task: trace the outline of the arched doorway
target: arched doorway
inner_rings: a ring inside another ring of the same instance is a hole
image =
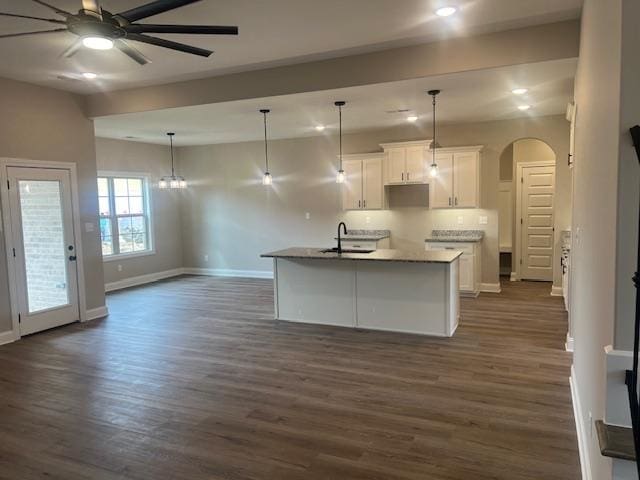
[[[509,275],[512,280],[528,280],[553,281],[554,249],[554,215],[556,154],[548,144],[541,140],[533,138],[523,138],[513,142],[504,149],[500,157],[499,212],[500,272],[504,275]]]

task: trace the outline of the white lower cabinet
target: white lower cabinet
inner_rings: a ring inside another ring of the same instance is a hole
[[[427,242],[425,246],[425,250],[459,250],[463,252],[459,259],[459,283],[460,293],[467,296],[477,296],[479,293],[481,274],[481,264],[480,243],[472,242]]]

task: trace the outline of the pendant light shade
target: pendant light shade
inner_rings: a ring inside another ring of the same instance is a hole
[[[336,179],[336,183],[341,184],[346,181],[346,177],[345,173],[343,169],[342,138],[342,107],[347,103],[344,101],[336,101],[334,105],[338,107],[339,113],[339,169],[337,173]]]
[[[174,161],[173,144],[173,137],[176,133],[170,132],[166,133],[169,137],[170,142],[171,162],[171,176],[163,176],[159,181],[157,186],[161,189],[183,189],[187,187],[187,183],[184,177],[175,175]]]
[[[271,111],[268,109],[261,109],[259,112],[263,114],[264,132],[264,140],[265,162],[265,169],[262,180],[262,184],[266,186],[271,186],[273,183],[273,179],[269,171],[268,158],[268,151],[267,128],[267,115]]]
[[[434,178],[438,176],[438,166],[436,160],[436,149],[440,147],[436,139],[436,97],[440,92],[440,90],[431,90],[427,93],[432,96],[433,116],[432,122],[433,124],[433,137],[431,145],[432,155],[432,163],[430,166],[429,173],[430,177]]]

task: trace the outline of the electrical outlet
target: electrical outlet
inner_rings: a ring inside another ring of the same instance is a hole
[[[484,216],[479,216],[478,223],[481,225],[487,225],[488,223],[488,217],[483,215]]]
[[[464,219],[463,216],[459,216],[458,215],[457,220],[458,225],[462,225],[464,223]]]
[[[310,218],[310,212],[306,212],[305,215],[305,217],[308,221]]]
[[[117,270],[118,272],[122,272],[123,268],[121,264],[118,264],[117,266]]]
[[[366,216],[365,222],[366,220],[366,224],[370,224],[371,218],[368,216]]]
[[[206,254],[204,256],[204,261],[207,262],[209,261],[209,256],[210,255]]]
[[[593,438],[593,423],[592,412],[590,411],[588,415],[589,419],[589,434],[590,438]]]
[[[89,222],[87,222],[84,224],[85,228],[85,232],[90,233],[95,231],[95,227],[93,223]]]

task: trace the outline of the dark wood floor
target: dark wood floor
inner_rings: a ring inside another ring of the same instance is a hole
[[[566,321],[561,299],[550,297],[548,284],[505,282],[502,294],[486,294],[462,301],[463,321],[454,339],[443,339],[276,322],[272,320],[272,286],[270,281],[197,277],[184,277],[109,295],[109,318],[48,331],[0,348],[0,478],[14,480],[43,479],[258,479],[477,480],[494,479],[567,480],[580,478],[576,436],[568,382],[570,357],[563,349]]]

